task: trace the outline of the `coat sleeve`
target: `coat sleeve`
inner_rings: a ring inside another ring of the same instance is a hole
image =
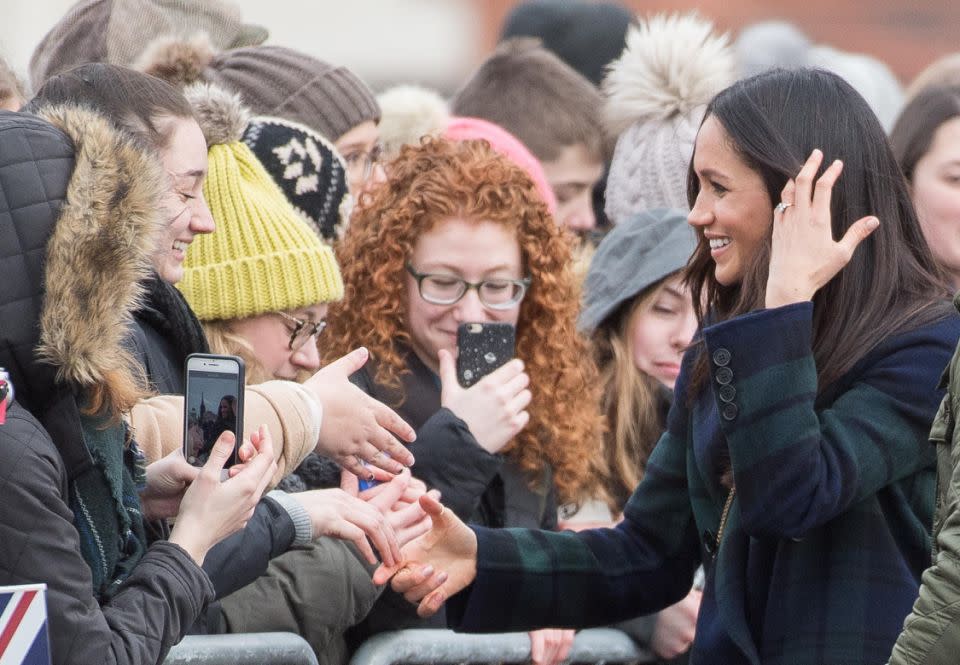
[[[54,664],[93,663],[125,665],[161,663],[170,647],[181,639],[213,596],[213,589],[207,576],[180,547],[168,542],[154,543],[113,598],[101,607],[93,595],[90,570],[81,555],[79,540],[66,499],[66,480],[61,461],[48,437],[31,418],[13,415],[0,429],[0,492],[4,498],[0,507],[0,566],[5,584],[45,583],[52,659]]]
[[[623,521],[615,527],[575,532],[551,532],[536,530],[474,528],[478,539],[477,576],[473,584],[447,603],[447,617],[451,627],[464,632],[494,632],[528,630],[547,626],[573,628],[605,625],[655,611],[677,602],[689,592],[701,553],[689,495],[686,468],[686,412],[678,401],[671,412],[668,428],[651,454],[644,478],[625,507]]]
[[[957,338],[955,320],[892,338],[867,355],[848,376],[838,381],[837,396],[824,408],[818,407],[818,378],[812,350],[812,303],[807,302],[745,315],[703,330],[710,367],[709,382],[730,456],[743,530],[753,537],[798,538],[831,520],[884,487],[933,465],[934,453],[926,437],[942,396],[936,381],[949,360]]]
[[[462,520],[470,520],[476,510],[482,496],[503,464],[503,458],[489,453],[478,444],[464,421],[444,407],[429,418],[417,432],[417,440],[408,446],[416,460],[411,472],[429,487],[440,490],[443,503],[453,511]]]
[[[269,487],[274,487],[283,477],[294,470],[317,445],[322,414],[321,408],[297,383],[286,381],[270,381],[256,386],[248,386],[245,392],[244,417],[244,429],[247,434],[257,429],[260,424],[266,424],[274,439],[274,447],[279,467]],[[183,396],[163,395],[141,400],[130,413],[130,423],[137,441],[149,463],[157,460],[182,446],[183,434]]]
[[[956,416],[960,402],[956,401],[955,393],[960,365],[960,347],[951,362],[950,373],[951,390],[942,402],[940,410],[931,430],[930,437],[937,445],[938,489],[938,515],[934,526],[936,557],[932,566],[923,573],[918,597],[909,616],[904,620],[904,629],[898,638],[889,661],[890,665],[948,665],[954,663],[960,650],[960,434],[956,427]]]
[[[247,523],[246,527],[220,542],[209,551],[203,562],[203,568],[208,574],[213,585],[218,599],[232,593],[253,582],[265,573],[271,560],[289,549],[295,537],[295,527],[292,519],[279,504],[265,496],[259,502],[252,517]]]
[[[292,550],[271,561],[266,575],[222,600],[221,609],[230,633],[286,631],[297,633],[306,639],[317,653],[325,653],[335,639],[340,637],[346,629],[360,622],[370,610],[384,588],[372,585],[370,567],[351,544],[335,539],[324,537],[313,541],[307,548]]]
[[[960,491],[960,467],[955,450],[952,476],[950,483],[948,513],[937,537],[938,553],[935,563],[923,573],[919,596],[910,615],[905,619],[903,631],[898,638],[889,661],[890,665],[950,665],[957,662],[957,656],[960,651],[960,505],[956,502]]]

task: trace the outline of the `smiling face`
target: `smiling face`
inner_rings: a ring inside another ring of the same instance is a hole
[[[761,176],[744,162],[723,127],[713,116],[709,116],[702,125],[696,140],[693,167],[701,189],[687,220],[710,244],[717,282],[725,286],[736,285],[742,280],[746,266],[765,241],[773,214],[770,198]]]
[[[942,124],[935,132],[929,149],[915,164],[911,186],[911,192],[923,233],[935,258],[949,275],[955,288],[960,288],[960,117],[955,117]]]
[[[165,193],[161,206],[167,225],[153,262],[154,267],[163,280],[175,284],[183,278],[183,264],[187,249],[196,235],[215,231],[214,221],[204,199],[202,187],[207,171],[207,146],[200,127],[195,120],[188,118],[173,118],[157,123],[169,133],[169,138],[161,153],[162,164],[170,181],[170,187]]]
[[[636,306],[627,325],[631,356],[637,369],[653,377],[672,390],[680,371],[680,365],[683,353],[692,340],[697,324],[690,293],[683,284],[681,275],[677,274],[664,280]]]
[[[440,223],[417,239],[409,261],[416,272],[453,275],[474,283],[493,278],[523,279],[521,252],[515,232],[501,224],[486,221],[474,222],[454,218]],[[414,352],[433,372],[438,372],[438,351],[442,349],[455,350],[458,325],[464,322],[505,322],[516,325],[522,303],[506,310],[492,310],[481,304],[476,289],[469,289],[460,300],[451,305],[437,305],[426,302],[419,294],[417,283],[413,276],[405,272],[406,288],[406,322]]]
[[[277,379],[296,380],[301,372],[314,373],[320,368],[320,358],[315,336],[311,338],[301,347],[294,351],[290,349],[290,340],[295,328],[296,324],[277,313],[267,313],[240,320],[232,325],[233,332],[243,338],[252,348],[253,354],[261,365],[267,376]],[[303,321],[318,322],[326,319],[328,304],[317,304],[284,313]]]

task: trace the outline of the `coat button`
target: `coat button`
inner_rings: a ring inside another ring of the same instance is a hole
[[[721,385],[725,385],[730,384],[733,378],[733,374],[732,370],[728,367],[722,367],[717,370],[715,377],[717,383]]]
[[[731,357],[730,351],[724,348],[719,348],[714,352],[713,357],[713,361],[717,366],[724,367],[728,365],[730,361]]]
[[[736,390],[735,387],[729,384],[721,386],[719,390],[719,395],[720,399],[724,402],[732,402],[736,394]]]
[[[721,415],[725,420],[730,421],[734,420],[737,416],[739,411],[737,405],[732,403],[728,403],[723,406],[721,411]]]

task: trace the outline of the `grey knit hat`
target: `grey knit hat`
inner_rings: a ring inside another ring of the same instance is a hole
[[[36,90],[50,77],[75,66],[91,62],[104,62],[126,66],[132,66],[148,43],[161,36],[186,38],[203,33],[217,50],[256,45],[266,40],[269,34],[263,27],[242,22],[239,8],[226,0],[82,0],[75,4],[43,38],[34,51],[30,64],[31,83]]]
[[[206,80],[238,92],[254,114],[279,117],[305,125],[334,142],[350,129],[368,120],[379,122],[380,108],[371,90],[353,73],[345,67],[328,64],[301,52],[285,47],[263,45],[223,52],[214,57],[204,74]]]
[[[640,211],[658,208],[687,208],[686,181],[695,140],[707,104],[714,96],[733,82],[735,63],[726,36],[715,36],[711,23],[693,14],[657,15],[628,30],[626,51],[612,66],[602,86],[608,98],[605,113],[608,134],[618,137],[607,181],[605,213],[614,225]]]
[[[583,308],[578,320],[578,327],[589,335],[623,304],[666,277],[682,269],[697,246],[696,233],[687,223],[687,213],[679,209],[657,209],[637,214],[615,226],[604,238],[593,257],[585,280]]]
[[[242,138],[294,207],[305,219],[317,235],[327,242],[339,239],[345,230],[345,224],[353,201],[348,192],[345,163],[333,145],[321,135],[305,126],[279,118],[256,117],[248,124]]]

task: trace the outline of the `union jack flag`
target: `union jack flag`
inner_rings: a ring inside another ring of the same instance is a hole
[[[47,629],[47,616],[45,600],[46,584],[35,584],[34,585],[0,586],[0,665],[50,665],[50,653]]]

